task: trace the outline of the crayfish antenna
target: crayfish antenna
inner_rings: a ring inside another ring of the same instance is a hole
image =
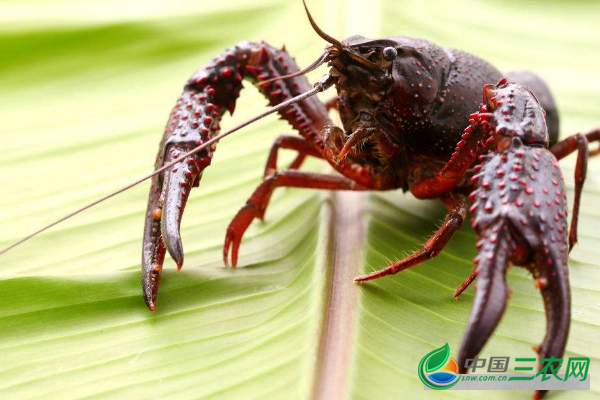
[[[290,105],[297,103],[329,88],[332,84],[332,80],[325,80],[317,83],[314,88],[298,95],[275,106],[271,107],[265,111],[243,122],[231,129],[214,137],[209,140],[185,153],[181,157],[166,164],[150,173],[110,193],[79,208],[44,226],[22,238],[8,245],[0,250],[0,256],[10,251],[20,245],[30,240],[48,230],[77,215],[150,179],[157,176],[165,171],[182,162],[189,157],[198,153],[208,148],[227,136],[271,114],[275,113],[284,109]]]
[[[254,86],[263,86],[271,83],[275,81],[281,80],[288,79],[304,75],[313,71],[323,64],[327,59],[330,53],[326,51],[321,54],[318,59],[303,69],[302,70],[285,75],[281,76],[277,76],[266,80],[255,83]]]
[[[344,48],[344,45],[338,40],[326,33],[317,25],[310,12],[306,4],[306,0],[303,0],[303,3],[307,16],[312,27],[319,36],[336,47],[340,49]]]

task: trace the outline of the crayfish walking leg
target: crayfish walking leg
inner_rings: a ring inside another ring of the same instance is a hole
[[[288,167],[288,169],[299,169],[307,156],[310,156],[318,158],[322,158],[322,155],[318,148],[311,142],[306,141],[304,138],[296,136],[286,135],[282,135],[276,139],[271,148],[265,167],[264,176],[265,178],[277,170],[277,162],[279,149],[285,149],[294,150],[298,152],[297,156],[294,160]],[[263,215],[259,217],[263,220]]]
[[[362,282],[379,278],[389,275],[397,273],[422,263],[438,255],[448,243],[456,231],[460,229],[467,213],[467,204],[464,197],[458,195],[446,194],[441,200],[448,208],[448,213],[445,220],[440,227],[431,238],[429,238],[422,248],[411,255],[399,261],[395,262],[383,269],[370,274],[355,278],[355,282]]]
[[[579,151],[576,163],[575,176],[574,204],[571,219],[571,225],[569,235],[569,248],[571,249],[577,241],[577,227],[579,212],[581,195],[587,171],[587,164],[589,156],[598,155],[599,148],[595,149],[594,151],[590,152],[588,144],[595,141],[600,141],[600,129],[596,129],[584,134],[578,133],[563,140],[554,145],[550,150],[555,157],[559,160],[565,157],[575,151]]]
[[[292,187],[329,190],[341,190],[360,191],[368,189],[358,184],[353,180],[337,175],[329,175],[303,172],[291,169],[287,169],[274,172],[266,177],[231,222],[227,230],[223,252],[223,256],[226,266],[228,263],[228,256],[231,248],[231,266],[237,266],[238,252],[242,237],[244,233],[254,218],[262,218],[274,189],[277,187]]]

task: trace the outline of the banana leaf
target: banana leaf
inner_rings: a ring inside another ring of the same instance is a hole
[[[476,236],[467,223],[437,258],[398,275],[359,286],[351,282],[354,275],[378,269],[418,248],[444,217],[444,209],[436,201],[419,201],[403,193],[335,194],[296,189],[277,189],[264,222],[254,222],[244,237],[238,269],[224,268],[221,253],[226,226],[260,180],[271,141],[290,127],[270,116],[220,143],[211,167],[205,171],[201,187],[193,190],[181,227],[187,260],[180,274],[169,259],[163,274],[157,312],[148,312],[141,297],[140,264],[142,231],[148,185],[141,185],[78,216],[0,257],[0,399],[309,399],[368,399],[431,398],[416,373],[420,359],[446,342],[456,356],[473,298],[472,287],[454,302],[452,292],[472,270]],[[151,171],[162,129],[187,77],[199,66],[240,40],[262,40],[287,47],[302,66],[316,59],[324,45],[306,21],[301,2],[285,0],[215,2],[180,0],[170,2],[28,0],[0,2],[0,245],[5,246],[70,211]],[[319,23],[335,37],[402,35],[419,37],[477,54],[503,70],[524,69],[535,71],[549,83],[560,109],[562,137],[589,129],[600,123],[600,30],[597,23],[600,4],[588,1],[392,1],[328,0],[308,3]],[[591,357],[590,375],[600,376],[600,230],[600,159],[591,160],[581,209],[579,243],[569,257],[573,315],[566,356]],[[507,279],[513,291],[507,313],[481,356],[535,356],[531,348],[542,340],[546,321],[540,296],[526,269],[511,268]],[[242,94],[233,117],[223,122],[224,130],[264,110],[266,101],[250,86]],[[441,398],[530,398],[531,392],[447,391],[434,393]],[[591,399],[600,397],[600,384],[592,380],[591,391],[550,393],[552,399]],[[560,161],[572,201],[575,156]],[[322,162],[310,161],[308,170],[330,171]],[[280,163],[287,164],[295,155],[286,152]],[[315,81],[323,69],[309,75]]]

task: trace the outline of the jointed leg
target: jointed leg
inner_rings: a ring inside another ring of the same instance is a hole
[[[462,137],[450,159],[442,169],[434,176],[419,182],[411,188],[411,193],[416,197],[420,199],[437,198],[455,188],[463,179],[465,175],[480,155],[486,150],[487,146],[492,141],[490,124],[481,124],[491,118],[491,114],[484,112],[471,114],[471,123],[464,131]]]
[[[475,267],[472,272],[469,275],[461,284],[455,291],[452,298],[456,299],[466,290],[475,279],[477,275],[477,271]]]
[[[275,140],[270,150],[266,165],[265,166],[264,177],[265,179],[270,175],[277,171],[277,162],[279,149],[285,149],[294,150],[298,152],[297,156],[287,169],[299,169],[308,155],[318,158],[323,158],[321,152],[313,143],[306,141],[303,137],[290,135],[282,135]],[[259,219],[263,220],[270,197],[269,195],[261,208],[261,212],[258,216]]]
[[[371,280],[394,274],[403,270],[410,268],[438,255],[444,248],[457,230],[461,227],[467,212],[467,204],[464,197],[448,194],[440,199],[448,207],[449,211],[443,224],[425,244],[422,248],[411,255],[403,259],[392,264],[385,268],[367,275],[357,277],[354,281],[361,282]]]
[[[593,150],[590,150],[589,156],[595,156],[599,154],[600,154],[600,128],[597,128],[585,134],[586,138],[587,139],[589,143],[596,142],[598,142],[598,146]]]
[[[266,177],[277,170],[277,161],[279,149],[286,149],[295,150],[299,153],[295,160],[290,165],[287,169],[297,169],[301,166],[307,155],[319,158],[323,158],[321,153],[312,143],[307,141],[302,136],[288,135],[282,135],[277,138],[273,144],[270,151],[265,168],[264,177]]]
[[[569,249],[572,249],[573,245],[577,242],[577,226],[581,195],[586,175],[588,157],[591,155],[596,155],[600,153],[600,147],[591,152],[589,151],[588,142],[600,141],[600,129],[596,129],[584,135],[579,133],[569,137],[555,144],[550,150],[558,160],[562,159],[576,150],[578,151],[575,173],[575,195],[569,237]]]
[[[224,261],[227,266],[229,251],[231,247],[231,265],[235,267],[237,263],[238,252],[242,237],[244,233],[254,218],[260,218],[264,215],[265,209],[273,192],[276,187],[294,187],[329,190],[343,190],[360,191],[368,189],[347,178],[341,176],[302,172],[295,170],[289,169],[287,170],[275,171],[265,178],[231,222],[227,230],[223,252]]]

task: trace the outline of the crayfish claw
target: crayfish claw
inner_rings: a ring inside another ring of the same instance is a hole
[[[259,199],[251,198],[238,212],[229,225],[227,229],[223,250],[223,257],[225,265],[228,266],[236,267],[238,262],[238,255],[242,237],[254,218],[258,218],[264,215],[264,209],[266,206],[266,202],[269,199],[262,199],[261,203],[265,202],[264,207],[262,207],[254,202]],[[229,264],[229,252],[231,248],[231,264]],[[266,186],[264,181],[259,188]],[[256,191],[260,194],[265,194],[260,190]],[[267,185],[271,181],[266,181]]]
[[[500,320],[510,296],[505,276],[509,263],[526,267],[533,275],[535,286],[541,291],[547,320],[545,337],[541,345],[536,346],[541,362],[550,357],[561,358],[564,352],[570,324],[570,297],[567,264],[569,246],[568,233],[566,191],[556,157],[547,149],[547,132],[543,120],[543,113],[529,91],[514,84],[505,82],[498,87],[514,95],[514,102],[529,107],[529,113],[523,113],[528,118],[536,116],[536,123],[527,124],[516,118],[514,125],[504,123],[504,129],[496,129],[495,148],[483,161],[474,181],[477,188],[472,194],[473,204],[470,211],[474,214],[472,225],[480,236],[480,253],[477,259],[477,290],[472,310],[459,354],[459,372],[466,373],[464,364],[467,359],[474,358],[483,347]],[[503,117],[505,109],[497,108],[493,124],[513,119]],[[547,391],[537,391],[533,398],[541,398]]]
[[[471,284],[475,279],[477,275],[477,269],[475,268],[463,282],[459,286],[455,291],[453,295],[453,300],[457,300],[460,296]]]
[[[508,268],[510,249],[512,245],[512,239],[506,222],[501,222],[490,228],[482,239],[483,245],[477,268],[477,289],[471,312],[461,346],[458,359],[459,373],[466,373],[465,361],[474,358],[481,350],[497,326],[505,310],[509,296],[509,291],[505,276]]]
[[[566,346],[570,325],[570,291],[565,256],[559,251],[552,249],[542,259],[541,254],[535,267],[531,268],[535,278],[535,286],[539,288],[543,299],[546,318],[546,332],[542,343],[536,347],[539,356],[541,369],[544,359],[557,358],[562,358]],[[537,390],[533,398],[540,399],[546,394],[546,390]],[[556,361],[553,366],[557,371],[560,366]]]
[[[235,268],[237,266],[238,256],[239,249],[241,241],[236,234],[235,231],[229,228],[227,231],[223,248],[223,258],[225,266],[230,266]],[[229,262],[229,255],[231,249],[231,265]]]
[[[182,163],[175,166],[165,174],[165,178],[163,183],[164,205],[164,212],[162,216],[162,234],[165,242],[165,246],[171,256],[176,263],[179,271],[182,267],[184,259],[184,255],[180,231],[181,220],[183,213],[189,194],[197,175],[193,166],[194,160],[190,163]],[[173,148],[168,150],[167,157],[167,162],[174,160],[187,149],[179,148]]]
[[[142,265],[142,282],[144,299],[146,304],[151,311],[155,311],[156,301],[165,254],[165,249],[161,233],[162,207],[160,203],[160,199],[162,186],[158,177],[153,178],[147,207],[143,240]]]
[[[183,266],[184,255],[180,232],[181,219],[191,188],[197,186],[202,170],[210,164],[214,148],[207,149],[182,159],[185,154],[214,135],[217,130],[220,115],[210,101],[208,90],[201,94],[191,88],[186,88],[177,102],[167,125],[155,164],[155,170],[180,159],[181,161],[153,178],[147,211],[143,247],[142,270],[142,279],[145,301],[151,311],[156,308],[156,299],[166,250],[175,261],[179,270]],[[203,120],[203,125],[198,124],[196,114],[212,116]]]
[[[182,160],[154,179],[150,195],[143,247],[143,275],[144,295],[149,308],[154,309],[160,274],[165,252],[168,251],[177,264],[178,270],[183,265],[184,255],[180,231],[181,219],[191,188],[198,186],[202,171],[210,164],[215,148],[214,144],[184,159],[183,155],[215,138],[220,130],[220,122],[226,111],[233,113],[236,101],[243,87],[242,80],[247,79],[255,83],[261,82],[259,89],[273,106],[303,94],[307,96],[278,109],[279,115],[309,141],[316,139],[323,126],[330,122],[325,109],[317,98],[308,96],[315,93],[312,86],[299,70],[293,58],[284,50],[277,49],[263,42],[241,42],[199,68],[187,82],[169,118],[163,136],[155,166],[155,170],[177,160]],[[229,236],[229,243],[224,250],[224,257],[227,262],[227,248],[232,247],[232,265],[237,264],[237,250],[245,227],[236,229],[236,237]],[[323,55],[310,69],[326,61]],[[160,218],[154,219],[153,214],[155,209],[160,209]],[[322,89],[331,83],[319,83]],[[261,217],[264,211],[260,211],[256,216]]]

